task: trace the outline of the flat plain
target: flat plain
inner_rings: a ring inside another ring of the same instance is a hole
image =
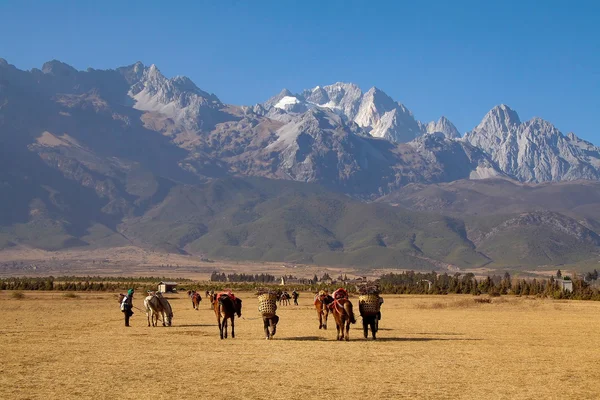
[[[360,321],[352,326],[350,342],[335,342],[335,324],[330,317],[328,330],[319,330],[311,294],[302,292],[299,306],[281,306],[278,311],[281,319],[275,340],[265,341],[255,298],[251,293],[237,293],[244,301],[242,319],[236,319],[236,338],[220,340],[214,314],[204,299],[196,312],[185,294],[168,295],[174,310],[173,327],[147,327],[145,314],[136,309],[131,328],[125,328],[115,293],[77,293],[72,298],[61,292],[23,292],[24,297],[18,300],[12,291],[0,292],[2,319],[0,326],[0,392],[3,398],[19,399],[112,398],[131,399],[143,398],[250,399],[280,398],[295,399],[355,398],[498,399],[561,398],[596,399],[600,390],[598,344],[600,340],[600,302],[558,301],[509,296],[492,299],[492,303],[476,303],[474,296],[385,296],[378,341],[363,339]],[[137,294],[133,304],[142,309],[142,296]]]

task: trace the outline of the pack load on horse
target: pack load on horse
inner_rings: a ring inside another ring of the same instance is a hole
[[[338,288],[333,294],[333,302],[328,306],[332,312],[336,322],[337,336],[337,340],[349,340],[349,334],[350,324],[356,323],[355,317],[353,311],[353,306],[350,300],[347,291],[343,288]]]
[[[319,323],[319,329],[327,329],[327,323],[329,311],[328,305],[332,303],[335,299],[325,290],[320,290],[315,296],[314,300],[314,304],[317,312]]]
[[[378,330],[378,322],[380,318],[380,307],[383,299],[379,295],[379,290],[377,286],[364,286],[359,289],[359,311],[363,321],[363,329],[364,337],[368,338],[368,330],[370,326],[373,339],[376,340],[376,333]]]
[[[228,320],[231,320],[231,337],[235,339],[235,330],[234,326],[235,316],[241,317],[242,301],[233,294],[231,290],[227,290],[217,293],[214,300],[214,310],[219,327],[221,339],[227,338],[227,334]]]
[[[271,289],[260,288],[256,293],[258,302],[258,310],[263,319],[265,335],[267,340],[271,339],[276,333],[276,326],[279,321],[279,318],[276,314],[278,297],[277,292]],[[271,331],[268,330],[270,326]]]

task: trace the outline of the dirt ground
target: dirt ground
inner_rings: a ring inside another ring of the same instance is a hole
[[[0,292],[0,306],[3,313],[0,328],[0,393],[6,399],[61,399],[65,398],[134,399],[142,398],[249,399],[281,398],[292,399],[356,398],[491,399],[597,399],[600,392],[598,344],[600,340],[600,302],[557,301],[510,297],[494,299],[492,304],[479,304],[470,296],[385,296],[378,341],[364,340],[358,323],[351,328],[351,342],[335,342],[335,323],[330,318],[328,331],[319,330],[310,293],[301,293],[300,306],[281,306],[278,312],[281,319],[275,340],[265,341],[255,298],[251,293],[238,293],[244,302],[243,319],[236,319],[236,339],[219,340],[214,314],[203,299],[199,311],[193,310],[186,294],[168,295],[174,310],[174,326],[147,328],[145,315],[138,309],[132,319],[132,328],[125,328],[114,293],[77,293],[74,299],[57,292],[24,292],[24,298],[17,300],[12,292]],[[139,294],[134,300],[135,307],[143,307]]]

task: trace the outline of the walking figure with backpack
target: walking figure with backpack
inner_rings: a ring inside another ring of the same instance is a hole
[[[127,293],[127,295],[123,296],[122,294],[121,305],[121,310],[124,314],[125,322],[125,326],[128,327],[130,326],[129,321],[130,317],[134,314],[133,309],[133,303],[132,303],[134,291],[133,289],[129,289]]]

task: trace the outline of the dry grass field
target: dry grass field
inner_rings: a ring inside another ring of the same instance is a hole
[[[136,310],[131,328],[124,328],[115,293],[77,293],[75,299],[53,292],[24,292],[24,298],[18,300],[12,292],[0,292],[1,323],[0,328],[0,392],[5,399],[122,398],[264,399],[268,398],[305,399],[345,398],[508,399],[597,399],[600,392],[600,302],[558,301],[508,297],[493,300],[492,304],[479,304],[470,296],[386,296],[378,341],[364,341],[358,324],[351,328],[351,342],[335,342],[335,323],[330,319],[330,330],[320,332],[309,293],[302,293],[299,306],[279,307],[281,320],[275,340],[265,341],[255,299],[250,293],[239,293],[244,302],[243,319],[236,321],[236,339],[219,340],[214,315],[205,300],[196,312],[185,294],[169,295],[175,314],[173,327],[147,328],[145,314]],[[142,297],[138,293],[134,306],[142,307]]]

